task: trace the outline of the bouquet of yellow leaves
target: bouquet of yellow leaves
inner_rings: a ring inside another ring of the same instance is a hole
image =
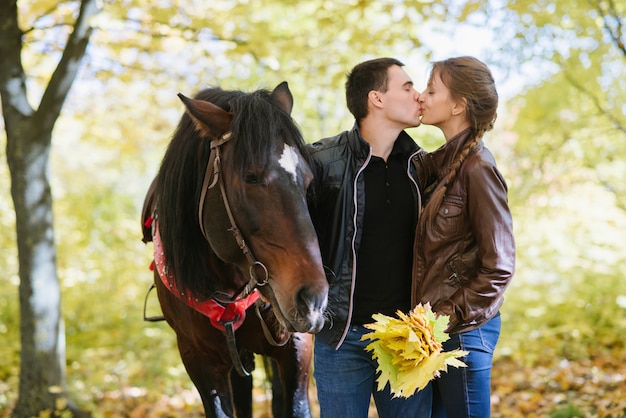
[[[398,319],[381,314],[374,314],[372,317],[376,322],[364,326],[373,331],[363,335],[362,340],[373,340],[366,348],[378,362],[378,370],[380,374],[377,379],[378,389],[383,389],[388,381],[394,397],[409,397],[417,391],[422,389],[433,379],[439,376],[439,371],[447,371],[447,366],[463,367],[467,365],[457,358],[469,354],[459,349],[447,352],[442,352],[442,343],[450,338],[445,332],[449,321],[448,315],[435,315],[428,303],[425,305],[419,304],[407,315],[397,310]]]

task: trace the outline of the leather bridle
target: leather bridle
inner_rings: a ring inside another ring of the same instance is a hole
[[[233,234],[237,244],[249,263],[249,271],[250,279],[239,292],[232,296],[218,291],[213,294],[212,298],[223,304],[227,304],[244,299],[259,288],[268,284],[269,274],[266,266],[255,258],[245,241],[235,221],[226,193],[223,176],[220,176],[221,170],[221,147],[232,138],[232,131],[227,131],[218,138],[211,140],[210,146],[211,152],[207,165],[203,182],[198,211],[199,225],[203,235],[208,242],[208,236],[204,227],[203,216],[204,204],[207,192],[218,184],[221,192],[223,203],[231,225],[229,229]],[[250,372],[245,369],[241,361],[236,345],[233,322],[229,321],[224,324],[229,353],[236,369],[241,376],[249,376]],[[290,338],[280,342],[275,340],[260,312],[258,299],[255,305],[256,313],[261,323],[264,334],[269,343],[275,346],[284,346]],[[257,278],[257,273],[261,273],[261,280]]]
[[[223,203],[231,225],[229,229],[233,234],[237,244],[249,263],[249,271],[250,279],[241,291],[235,295],[235,299],[242,299],[248,296],[255,289],[263,286],[267,284],[269,277],[268,271],[265,265],[256,259],[247,245],[235,221],[226,193],[223,178],[220,174],[221,172],[221,147],[232,138],[232,131],[227,131],[218,138],[212,140],[210,144],[211,152],[205,173],[199,204],[198,215],[200,228],[204,237],[208,240],[208,235],[204,229],[203,214],[206,193],[218,183],[219,185]],[[257,272],[261,273],[261,281],[257,277]],[[220,302],[228,302],[233,300],[225,301],[220,300]]]

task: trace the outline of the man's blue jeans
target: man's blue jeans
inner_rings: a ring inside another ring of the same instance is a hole
[[[336,350],[320,340],[315,339],[314,354],[314,372],[320,408],[320,418],[367,418],[370,401],[372,394],[377,408],[379,418],[429,418],[432,401],[431,384],[409,398],[392,398],[388,384],[383,391],[377,391],[376,374],[377,363],[372,358],[372,353],[364,349],[372,340],[361,341],[361,336],[371,331],[362,326],[352,326],[339,350]]]
[[[447,372],[442,372],[440,377],[434,380],[431,385],[433,392],[433,411],[432,418],[490,418],[490,395],[491,373],[493,353],[499,338],[502,322],[499,314],[475,330],[464,333],[451,335],[449,340],[443,343],[444,351],[449,351],[459,348],[470,352],[467,356],[460,358],[469,367],[463,368],[448,367]]]

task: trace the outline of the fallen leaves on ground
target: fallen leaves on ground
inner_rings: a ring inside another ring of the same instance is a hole
[[[528,367],[507,358],[500,358],[495,362],[492,374],[492,409],[494,418],[571,418],[575,417],[594,418],[626,418],[626,370],[625,359],[619,356],[575,361],[546,359],[542,364]]]
[[[544,359],[541,364],[528,366],[508,357],[498,358],[494,364],[492,380],[492,418],[626,418],[626,352],[605,353],[593,359],[573,361],[552,357]],[[159,393],[159,387],[145,387],[125,386],[116,391],[103,392],[90,402],[94,418],[145,418],[199,418],[204,416],[199,396],[189,382],[171,394]],[[254,391],[255,407],[254,418],[271,418],[269,389],[258,387]],[[0,417],[9,417],[17,395],[6,382],[0,382]],[[311,383],[311,407],[314,418],[319,416],[315,398],[315,386]],[[81,399],[86,394],[78,394]]]

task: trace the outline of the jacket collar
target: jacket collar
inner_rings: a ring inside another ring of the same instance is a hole
[[[439,148],[431,153],[432,162],[439,178],[441,178],[447,174],[449,166],[453,163],[455,158],[461,150],[465,144],[470,139],[471,129],[470,127],[455,136],[448,141]]]
[[[369,155],[371,146],[363,139],[357,122],[355,122],[354,126],[349,132],[348,138],[351,147],[357,156],[364,159]],[[394,144],[391,155],[399,154],[409,156],[419,149],[419,147],[415,142],[412,137],[403,130],[400,133]]]

